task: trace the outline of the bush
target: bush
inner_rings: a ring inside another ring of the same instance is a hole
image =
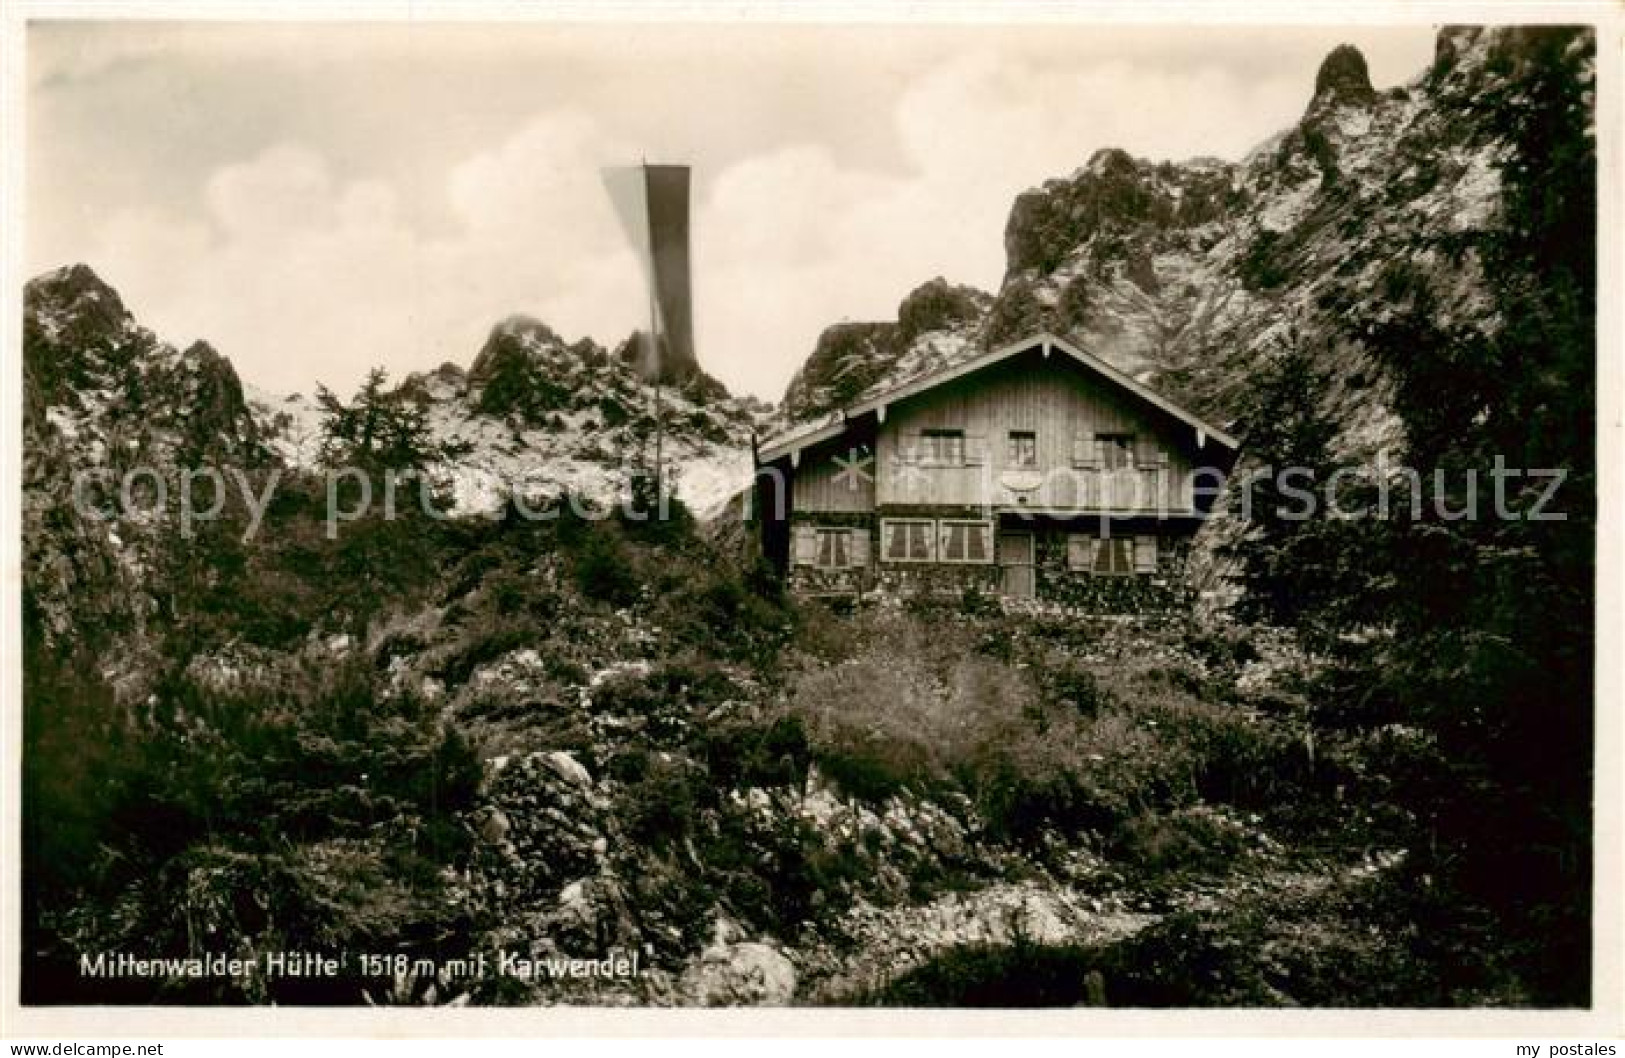
[[[626,785],[618,796],[618,812],[625,825],[627,836],[638,844],[657,849],[670,848],[695,834],[702,786],[691,762],[664,754],[641,757],[638,777]]]
[[[571,572],[576,587],[584,596],[618,608],[630,606],[638,600],[641,588],[640,581],[633,567],[633,554],[613,530],[599,527],[597,531],[587,532],[574,556]]]
[[[715,657],[734,659],[761,668],[771,666],[793,623],[780,585],[754,564],[741,565],[730,556],[681,553],[663,556],[651,586],[654,603],[654,622],[666,630],[669,638],[679,649],[694,649]],[[727,629],[727,636],[718,636],[719,629]]]
[[[1145,813],[1130,821],[1123,829],[1114,845],[1114,851],[1133,865],[1156,874],[1222,870],[1246,848],[1247,834],[1238,824],[1206,806],[1194,806],[1166,814]]]
[[[713,787],[717,789],[769,788],[789,786],[800,787],[805,783],[812,752],[802,720],[797,714],[781,715],[766,723],[743,721],[725,722],[709,728],[701,736],[704,754]]]
[[[442,868],[463,862],[469,850],[461,815],[474,803],[483,766],[462,734],[443,725],[436,709],[414,696],[383,692],[372,659],[359,655],[335,667],[289,668],[272,679],[225,689],[199,682],[184,670],[170,671],[155,684],[154,718],[168,718],[135,731],[103,817],[86,820],[91,830],[76,832],[94,868],[57,893],[39,895],[37,925],[62,924],[54,944],[76,951],[113,950],[137,945],[157,956],[196,951],[207,935],[222,937],[221,951],[239,945],[395,949],[452,937],[463,925],[442,893]],[[332,982],[315,990],[294,984],[251,999],[306,1002],[359,1001],[356,982]],[[166,981],[148,981],[144,998],[177,998]],[[55,1001],[91,996],[69,978]],[[30,859],[45,849],[30,845]]]
[[[1041,676],[1046,700],[1061,708],[1075,710],[1080,716],[1093,717],[1111,702],[1110,695],[1102,689],[1095,675],[1086,667],[1069,659],[1061,658]]]
[[[1239,275],[1245,288],[1253,292],[1270,290],[1280,287],[1289,277],[1289,273],[1282,259],[1281,234],[1267,229],[1260,229],[1237,265]]]
[[[477,669],[538,640],[539,632],[528,624],[487,617],[466,627],[462,634],[440,659],[434,669],[435,674],[451,686],[467,683]]]
[[[1304,802],[1311,778],[1302,741],[1284,725],[1202,700],[1204,681],[1182,667],[1118,659],[1109,664],[1085,664],[1070,656],[1074,639],[1096,644],[1097,632],[1020,626],[1014,619],[999,620],[1000,657],[974,651],[972,645],[986,646],[987,627],[965,627],[957,616],[860,616],[863,636],[885,645],[861,650],[847,661],[802,672],[792,680],[789,709],[805,726],[810,751],[822,770],[850,795],[877,802],[901,790],[959,789],[970,797],[993,835],[1023,843],[1041,840],[1048,829],[1115,840],[1146,813],[1172,813],[1206,799],[1261,811]]]

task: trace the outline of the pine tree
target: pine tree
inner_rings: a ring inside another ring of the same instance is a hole
[[[400,389],[386,390],[387,374],[383,368],[373,368],[349,405],[343,402],[324,386],[318,387],[317,401],[325,412],[322,459],[329,467],[350,466],[370,472],[389,470],[420,470],[435,458],[437,452],[424,409],[403,395]]]

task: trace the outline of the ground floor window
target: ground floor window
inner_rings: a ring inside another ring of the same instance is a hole
[[[861,527],[798,525],[795,531],[795,564],[828,570],[834,570],[868,566],[869,560],[869,530]]]
[[[1073,533],[1067,537],[1067,556],[1069,569],[1101,576],[1116,576],[1154,572],[1157,566],[1158,542],[1156,536],[1140,535],[1114,535],[1099,537],[1088,534]]]
[[[988,522],[945,521],[940,521],[941,561],[953,563],[985,563],[991,561],[992,555],[991,539],[992,525]]]
[[[882,554],[888,562],[934,562],[936,555],[936,522],[928,519],[885,519],[882,523]]]
[[[850,546],[849,541],[851,534],[850,530],[842,529],[818,529],[817,534],[818,545],[816,565],[821,568],[845,568],[849,563]]]

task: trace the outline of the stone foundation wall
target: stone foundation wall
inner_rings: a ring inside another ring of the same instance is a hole
[[[896,563],[890,564],[881,563],[876,570],[876,583],[879,590],[898,595],[932,595],[947,596],[960,595],[967,589],[973,587],[986,593],[997,593],[1000,585],[1000,570],[995,564]]]

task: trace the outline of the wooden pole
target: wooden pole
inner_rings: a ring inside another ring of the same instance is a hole
[[[652,231],[651,233],[649,270],[650,356],[653,373],[653,409],[655,437],[654,479],[657,510],[662,504],[664,487],[663,452],[663,410],[661,388],[662,363],[661,334]],[[644,171],[645,201],[648,202],[648,166],[645,158],[641,163]]]

